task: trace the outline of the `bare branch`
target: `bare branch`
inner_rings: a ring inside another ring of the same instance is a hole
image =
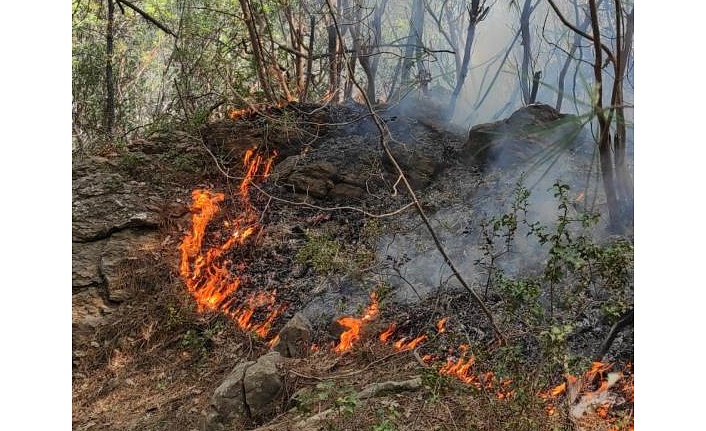
[[[554,11],[562,23],[576,33],[590,41],[595,43],[594,37],[586,33],[568,21],[563,15],[556,5],[553,0],[547,0]],[[607,56],[607,60],[614,64],[617,64],[614,56],[611,50],[607,46],[602,43],[600,43],[601,48],[605,51]]]
[[[176,38],[178,38],[177,35],[155,19],[135,5],[130,2],[126,0],[115,0],[119,5],[122,4],[130,8],[142,16],[148,21],[152,23],[162,30],[166,33],[171,35]]]

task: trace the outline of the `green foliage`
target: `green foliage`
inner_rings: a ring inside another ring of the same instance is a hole
[[[143,162],[143,158],[137,153],[127,151],[123,151],[120,155],[117,161],[118,167],[122,170],[131,175],[136,174],[140,167]]]
[[[378,416],[382,416],[382,420],[373,430],[380,431],[395,431],[397,428],[395,424],[402,416],[401,412],[398,409],[399,405],[395,402],[388,402],[384,409],[379,409],[377,412]]]
[[[296,254],[296,260],[301,263],[309,263],[318,273],[328,273],[336,269],[340,269],[342,264],[339,254],[342,245],[337,241],[332,239],[325,235],[309,235],[305,244]]]
[[[189,329],[181,336],[180,347],[195,354],[196,360],[196,365],[200,366],[204,365],[204,361],[207,357],[209,352],[213,345],[212,339],[220,332],[223,330],[224,326],[223,322],[217,320],[215,323],[204,327],[200,326]]]
[[[598,305],[605,319],[612,323],[633,306],[633,245],[625,239],[597,242],[590,236],[590,229],[598,223],[600,217],[595,213],[575,211],[569,199],[569,186],[557,181],[553,186],[558,211],[555,222],[550,225],[528,220],[530,192],[519,182],[516,187],[515,199],[507,213],[482,221],[483,257],[475,262],[488,272],[488,284],[496,287],[504,306],[503,319],[513,323],[522,322],[538,339],[545,366],[554,371],[557,367],[565,372],[576,368],[582,359],[569,352],[568,341],[576,329],[569,322],[575,322],[586,309]],[[526,232],[528,238],[535,238],[539,251],[547,254],[539,274],[524,277],[509,277],[499,264],[499,259],[515,247],[516,236],[519,231]],[[508,358],[515,357],[508,352]]]
[[[353,414],[357,406],[359,401],[356,394],[354,390],[348,389],[345,393],[337,398],[336,399],[334,404],[340,413],[345,417],[349,416]]]
[[[326,409],[330,406],[334,407],[339,414],[343,417],[348,417],[353,414],[359,402],[353,387],[349,385],[335,385],[333,381],[330,380],[317,383],[314,388],[308,388],[296,394],[295,401],[297,410],[303,413],[309,413],[313,411],[321,411]]]
[[[325,274],[336,272],[342,272],[354,276],[358,276],[363,268],[369,265],[375,258],[374,250],[363,242],[355,244],[345,244],[325,233],[318,233],[307,236],[306,244],[295,254],[295,261],[307,264],[314,268],[318,273]]]
[[[423,370],[422,379],[422,385],[428,390],[429,396],[428,401],[434,403],[439,401],[446,390],[450,388],[455,382],[453,378],[445,374],[441,374],[436,370],[432,368],[427,368]]]

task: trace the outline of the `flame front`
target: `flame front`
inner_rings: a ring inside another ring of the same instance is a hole
[[[249,197],[249,187],[255,178],[266,178],[270,172],[276,152],[266,159],[256,153],[254,148],[247,151],[244,156],[245,174],[238,189],[243,207],[242,213],[235,220],[223,222],[223,226],[231,232],[222,244],[212,246],[206,243],[207,228],[220,209],[220,205],[225,199],[225,194],[203,189],[197,189],[192,192],[192,202],[190,209],[192,216],[192,229],[185,236],[180,246],[180,274],[186,285],[188,291],[195,301],[199,312],[208,311],[221,311],[235,321],[241,329],[253,331],[261,337],[266,337],[276,318],[283,310],[283,305],[277,305],[275,292],[261,293],[252,293],[239,300],[235,295],[243,284],[245,266],[242,262],[235,264],[225,256],[236,246],[241,245],[261,228]],[[251,320],[256,313],[266,315],[262,323],[255,323]]]
[[[476,357],[472,354],[467,358],[469,347],[466,343],[459,346],[460,355],[457,359],[453,357],[447,358],[447,362],[439,370],[439,374],[449,375],[454,377],[462,382],[480,389],[495,390],[495,395],[497,399],[510,399],[515,395],[515,391],[511,388],[512,380],[510,379],[497,378],[495,374],[491,371],[478,374],[473,372],[473,367],[476,363]]]

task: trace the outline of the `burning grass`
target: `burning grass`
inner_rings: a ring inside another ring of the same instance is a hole
[[[219,205],[225,200],[225,194],[196,188],[192,193],[192,229],[185,236],[179,248],[181,258],[180,273],[189,293],[195,300],[199,311],[220,311],[235,321],[242,330],[251,331],[264,338],[269,334],[274,321],[284,309],[283,305],[277,303],[276,292],[262,292],[257,289],[242,296],[236,296],[248,279],[244,276],[245,262],[233,262],[228,256],[232,249],[245,244],[248,239],[260,229],[259,221],[250,201],[249,188],[252,181],[257,178],[265,178],[269,175],[276,152],[267,157],[263,157],[252,148],[245,152],[243,160],[245,174],[238,188],[241,205],[241,213],[232,220],[223,221],[224,228],[229,232],[225,240],[218,244],[211,245],[206,241],[207,229],[219,210]],[[257,312],[265,317],[256,322],[253,318]]]

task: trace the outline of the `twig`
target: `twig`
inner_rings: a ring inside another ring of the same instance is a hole
[[[371,218],[384,218],[399,214],[412,206],[414,203],[409,203],[391,212],[380,214],[374,214],[360,208],[348,206],[326,207],[319,206],[303,201],[292,201],[275,196],[270,194],[254,183],[249,184],[267,197],[273,200],[295,206],[302,206],[323,211],[328,211],[347,210],[359,212]]]

